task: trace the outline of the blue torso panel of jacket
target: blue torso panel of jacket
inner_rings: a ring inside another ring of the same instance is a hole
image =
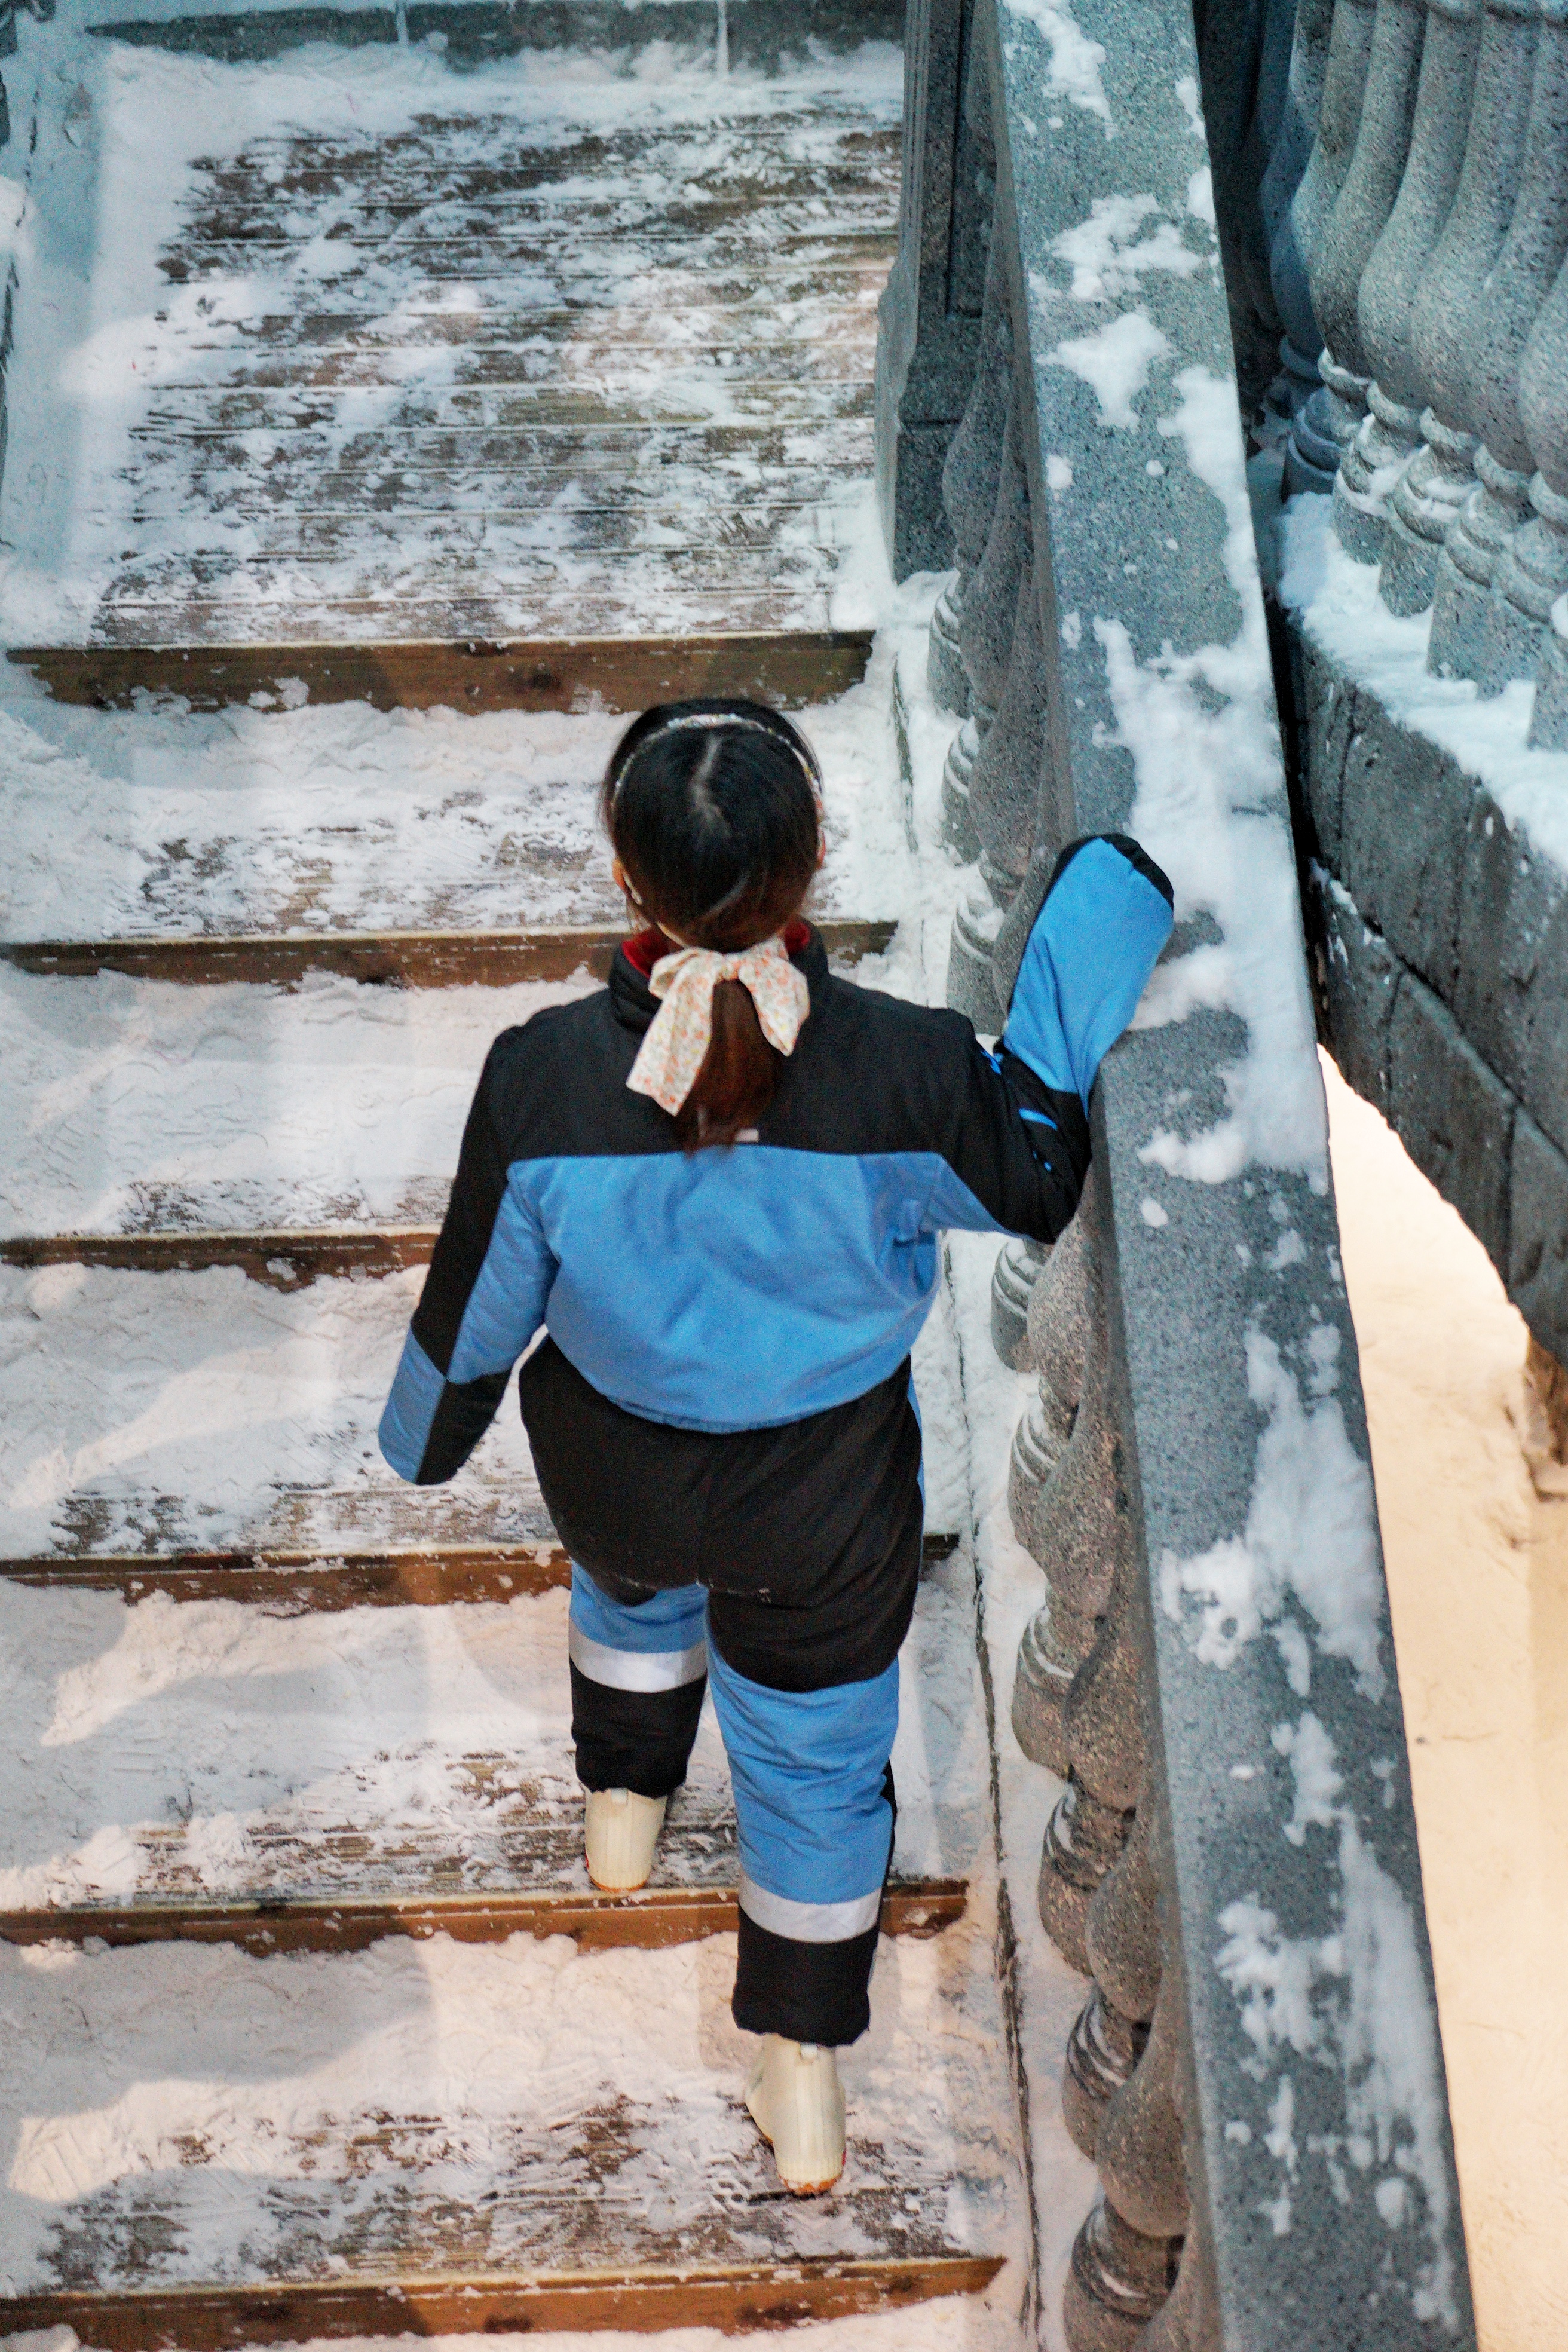
[[[1065,857],[1031,936],[999,1052],[988,1055],[962,1014],[914,1005],[832,975],[815,931],[792,957],[810,986],[811,1008],[753,1141],[686,1152],[670,1117],[626,1082],[658,1001],[623,948],[605,988],[503,1034],[489,1054],[465,1132],[453,1193],[380,1430],[383,1453],[403,1477],[431,1484],[453,1475],[493,1416],[513,1366],[542,1326],[592,1386],[633,1414],[678,1427],[721,1433],[778,1426],[863,1395],[908,1356],[936,1291],[940,1234],[950,1227],[1055,1239],[1073,1213],[1089,1160],[1088,1096],[1100,1055],[1124,1025],[1170,928],[1169,886],[1132,843],[1097,838]]]

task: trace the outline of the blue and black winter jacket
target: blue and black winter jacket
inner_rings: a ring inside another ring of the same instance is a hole
[[[489,1054],[465,1132],[453,1194],[380,1429],[383,1454],[400,1475],[425,1485],[451,1478],[489,1424],[514,1366],[544,1325],[552,1358],[612,1410],[674,1433],[765,1433],[838,1412],[896,1381],[933,1299],[945,1227],[1055,1239],[1074,1213],[1089,1160],[1088,1098],[1102,1055],[1126,1025],[1171,927],[1170,885],[1135,843],[1104,835],[1064,852],[1030,939],[997,1053],[984,1051],[962,1014],[914,1005],[831,974],[818,935],[803,925],[790,948],[810,987],[811,1009],[753,1142],[687,1152],[668,1115],[625,1082],[658,1004],[633,954],[621,950],[606,987],[502,1034]]]

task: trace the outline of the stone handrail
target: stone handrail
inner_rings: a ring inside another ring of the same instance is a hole
[[[1300,279],[1305,247],[1337,182],[1314,143],[1313,108],[1337,109],[1346,185],[1365,66],[1324,8],[1207,10],[1205,59],[1229,137],[1226,205],[1267,204],[1272,228],[1230,223],[1222,275],[1192,20],[1178,0],[912,0],[907,37],[906,172],[900,257],[883,304],[878,424],[881,508],[897,572],[957,562],[930,633],[931,685],[960,725],[943,779],[948,842],[973,868],[954,916],[949,998],[994,1033],[1058,848],[1079,831],[1131,830],[1173,875],[1178,929],[1131,1033],[1107,1060],[1090,1108],[1096,1165],[1078,1219],[1052,1253],[1004,1249],[993,1297],[998,1347],[1039,1373],[1038,1397],[1015,1437],[1010,1512],[1049,1590],[1021,1650],[1013,1718],[1025,1751],[1065,1780],[1041,1858],[1041,1916],[1065,1956],[1094,1979],[1064,2056],[1064,2115],[1102,2184],[1075,2243],[1064,2313],[1072,2351],[1464,2347],[1474,2339],[1403,1730],[1353,1338],[1342,1276],[1263,601],[1256,572],[1233,354],[1286,338],[1299,392],[1317,354]]]

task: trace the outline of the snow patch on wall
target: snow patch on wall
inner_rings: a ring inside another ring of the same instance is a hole
[[[1284,1613],[1292,1599],[1312,1627],[1320,1654],[1348,1661],[1362,1696],[1376,1702],[1386,1688],[1381,1649],[1386,1612],[1371,1472],[1352,1448],[1333,1385],[1338,1333],[1319,1325],[1317,1360],[1307,1375],[1310,1402],[1275,1341],[1256,1328],[1247,1334],[1247,1385],[1252,1402],[1268,1416],[1257,1449],[1253,1489],[1244,1531],[1186,1560],[1167,1549],[1160,1565],[1161,1604],[1171,1622],[1184,1624],[1194,1654],[1205,1664],[1227,1668],[1265,1629],[1275,1634],[1292,1689],[1304,1698],[1310,1689],[1310,1652],[1300,1620]]]
[[[1068,9],[1047,0],[1005,0],[1010,14],[1032,23],[1048,43],[1052,55],[1047,86],[1076,106],[1100,117],[1108,138],[1116,134],[1100,73],[1107,54],[1103,46],[1084,35]]]
[[[1497,698],[1481,699],[1474,681],[1437,678],[1426,668],[1431,612],[1405,620],[1389,614],[1377,593],[1378,567],[1355,562],[1332,533],[1327,499],[1304,494],[1292,499],[1278,520],[1281,562],[1280,603],[1298,612],[1307,637],[1378,699],[1396,723],[1438,745],[1489,790],[1510,827],[1524,831],[1536,849],[1568,872],[1568,753],[1534,749],[1527,741],[1535,690],[1531,681],[1515,680]]]
[[[1158,270],[1186,278],[1203,266],[1203,257],[1184,244],[1178,226],[1163,215],[1153,195],[1120,194],[1093,199],[1089,218],[1056,236],[1051,248],[1072,268],[1071,295],[1080,301],[1115,298],[1136,289],[1143,272]]]
[[[1237,636],[1179,656],[1168,647],[1141,663],[1124,623],[1109,616],[1095,619],[1121,741],[1132,754],[1139,786],[1128,824],[1173,881],[1177,921],[1210,913],[1224,934],[1223,965],[1212,948],[1200,948],[1191,973],[1169,966],[1140,1018],[1144,1025],[1223,998],[1247,1025],[1247,1055],[1221,1072],[1228,1111],[1216,1125],[1191,1139],[1163,1129],[1151,1138],[1143,1157],[1169,1173],[1207,1182],[1224,1182],[1250,1163],[1305,1172],[1319,1189],[1326,1188],[1326,1117],[1314,1044],[1277,726],[1234,383],[1195,365],[1175,377],[1179,405],[1159,428],[1182,445],[1188,464],[1226,509],[1226,568],[1242,613]]]
[[[1141,307],[1123,313],[1093,334],[1061,341],[1048,356],[1089,384],[1099,401],[1102,426],[1128,430],[1137,425],[1133,403],[1145,389],[1152,364],[1170,352],[1170,342]],[[1050,289],[1032,272],[1031,289],[1037,296]]]
[[[1305,2155],[1323,2166],[1334,2200],[1346,2206],[1370,2178],[1373,2208],[1391,2232],[1416,2221],[1429,2242],[1431,2257],[1418,2268],[1412,2304],[1416,2318],[1456,2326],[1459,2314],[1450,2243],[1451,2192],[1444,2126],[1446,2109],[1435,2023],[1415,1917],[1403,1893],[1364,1843],[1350,1808],[1329,1812],[1314,1801],[1311,1819],[1338,1828],[1336,1926],[1322,1937],[1289,1937],[1255,1894],[1226,1906],[1217,1922],[1224,1937],[1214,1963],[1236,2000],[1260,2078],[1288,2053],[1338,2072],[1343,2083],[1345,2129],[1306,2137]],[[1291,2129],[1296,2095],[1289,2074],[1281,2072],[1263,2142],[1282,2173],[1278,2195],[1259,2204],[1277,2230],[1289,2227],[1289,2190],[1302,2156]],[[1305,1779],[1319,1793],[1338,1783],[1331,1742],[1316,1725]],[[1315,1717],[1304,1717],[1294,1738],[1293,1756]],[[1420,2194],[1420,2213],[1412,2215],[1412,2189]]]

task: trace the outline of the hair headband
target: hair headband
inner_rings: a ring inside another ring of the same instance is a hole
[[[611,805],[617,800],[626,773],[648,748],[668,735],[690,730],[706,730],[731,728],[757,732],[793,753],[801,767],[820,810],[822,795],[822,781],[819,764],[809,745],[792,729],[785,734],[755,719],[735,713],[699,712],[670,719],[642,739],[634,748],[614,780],[611,793]]]

